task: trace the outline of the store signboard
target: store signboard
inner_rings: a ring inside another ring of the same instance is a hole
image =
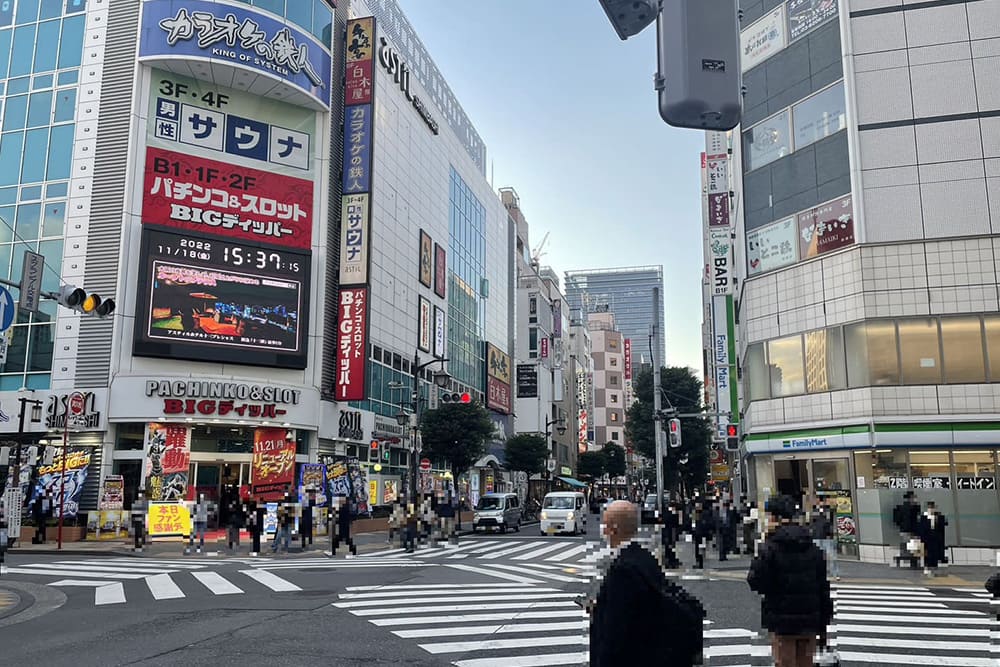
[[[440,245],[436,243],[434,245],[434,293],[439,297],[444,299],[446,295],[447,273],[447,259],[446,250]]]
[[[785,6],[782,4],[741,32],[741,70],[745,72],[783,49],[786,45]]]
[[[335,394],[338,401],[365,400],[365,371],[367,354],[368,292],[366,287],[340,290],[337,353],[337,376]]]
[[[433,336],[432,308],[429,301],[421,295],[418,299],[418,337],[417,346],[419,350],[430,353],[432,350]]]
[[[340,286],[362,286],[368,284],[370,233],[370,195],[365,193],[342,196],[341,209],[341,235],[339,280]]]
[[[510,385],[503,382],[491,375],[487,379],[487,407],[502,414],[509,414],[511,411],[511,396]]]
[[[373,87],[373,77],[375,20],[372,16],[348,21],[347,28],[347,34],[345,92],[345,105],[368,104],[372,103]]]
[[[631,339],[627,338],[624,341],[624,377],[626,381],[632,380],[632,358]]]
[[[797,216],[799,239],[799,255],[801,259],[807,259],[855,244],[855,236],[852,197],[848,196],[831,201],[802,213]]]
[[[822,23],[838,14],[838,0],[788,0],[788,36],[789,41],[797,39]]]
[[[733,247],[731,235],[728,227],[720,230],[713,229],[709,231],[709,245],[711,262],[709,268],[713,295],[718,296],[728,295],[733,293],[734,284]]]
[[[65,456],[65,466],[63,460],[64,452],[62,448],[58,449],[51,464],[37,466],[37,478],[28,507],[29,516],[36,502],[40,502],[44,494],[55,500],[52,516],[58,518],[60,510],[60,493],[64,494],[63,506],[64,518],[73,518],[77,516],[82,492],[88,476],[92,453],[91,448],[77,448],[70,446]]]
[[[538,368],[533,364],[518,364],[516,370],[517,394],[517,398],[538,398]]]
[[[437,358],[446,358],[447,339],[446,326],[446,311],[436,306],[434,308],[434,344],[433,355]]]
[[[798,250],[796,218],[793,217],[749,231],[746,235],[747,249],[748,275],[752,276],[792,264],[798,260]]]
[[[373,140],[372,125],[373,108],[371,104],[348,107],[345,111],[343,174],[343,194],[371,192],[372,138]]]
[[[324,108],[330,107],[332,61],[329,51],[311,35],[267,13],[257,11],[247,5],[195,0],[146,0],[143,4],[139,49],[139,60],[179,59],[200,60],[250,69],[303,91]]]
[[[143,485],[148,501],[180,501],[186,498],[189,471],[191,430],[185,424],[146,423],[146,432],[144,446],[144,462]]]
[[[251,493],[257,500],[276,501],[282,498],[294,481],[296,441],[287,437],[288,432],[283,428],[257,428],[254,432],[253,455],[251,469]]]

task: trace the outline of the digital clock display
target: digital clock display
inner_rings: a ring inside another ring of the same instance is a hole
[[[201,236],[164,231],[147,226],[143,231],[143,278],[139,293],[135,345],[135,355],[222,361],[251,365],[304,368],[306,363],[307,320],[310,268],[310,254],[258,247]]]

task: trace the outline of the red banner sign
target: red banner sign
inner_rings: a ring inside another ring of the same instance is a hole
[[[503,414],[509,414],[511,411],[511,392],[509,384],[504,383],[492,376],[487,376],[487,382],[488,386],[487,407]]]
[[[547,337],[543,337],[540,341],[540,358],[547,358],[549,351],[549,341]]]
[[[163,225],[184,230],[214,234],[233,239],[265,243],[306,250],[310,250],[313,212],[313,185],[311,181],[152,147],[147,147],[142,218],[144,223]]]
[[[365,400],[365,362],[367,354],[367,288],[341,289],[340,296],[338,323],[337,367],[336,400]]]
[[[353,62],[348,62],[346,68],[345,93],[345,104],[350,105],[371,103],[373,86],[372,72],[373,68],[373,59]]]
[[[631,350],[631,339],[626,338],[624,341],[624,376],[625,380],[632,380]]]
[[[370,17],[348,20],[347,33],[348,49],[347,47],[345,86],[345,106],[372,103],[373,83],[373,67],[375,52],[375,33],[374,18]]]
[[[259,499],[269,501],[280,500],[294,481],[296,442],[286,438],[287,431],[282,428],[257,428],[254,434],[252,469],[252,494]]]

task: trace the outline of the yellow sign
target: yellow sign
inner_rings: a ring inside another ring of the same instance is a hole
[[[853,514],[852,500],[850,496],[838,496],[836,499],[836,514]]]
[[[730,467],[725,464],[712,465],[712,479],[717,482],[728,481],[730,477]]]
[[[505,384],[510,384],[511,365],[509,356],[493,345],[488,343],[488,357],[487,362],[489,375],[495,378]]]
[[[191,519],[189,510],[185,505],[178,503],[151,503],[147,515],[147,528],[150,536],[188,536],[191,531]]]
[[[375,479],[369,482],[369,507],[374,506],[378,504],[378,483]]]

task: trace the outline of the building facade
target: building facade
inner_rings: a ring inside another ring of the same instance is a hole
[[[1000,542],[1000,498],[996,476],[998,403],[991,351],[997,346],[998,270],[993,260],[1000,138],[994,57],[986,46],[1000,38],[1000,4],[993,2],[938,2],[902,4],[886,0],[807,3],[766,0],[742,3],[745,100],[744,124],[730,136],[709,136],[706,149],[706,292],[713,298],[706,341],[711,361],[721,334],[730,336],[716,368],[740,361],[738,414],[743,437],[736,483],[760,497],[779,492],[802,496],[837,496],[839,539],[867,560],[888,561],[900,540],[890,517],[905,490],[914,490],[921,502],[933,500],[949,518],[947,538],[955,562],[983,562]],[[720,246],[726,224],[735,235],[731,250]],[[732,165],[732,177],[717,185],[723,160]],[[737,347],[732,323],[739,322]]]
[[[238,494],[272,495],[317,473],[316,463],[326,463],[328,477],[342,479],[362,511],[395,499],[403,481],[414,431],[396,417],[412,410],[413,367],[437,359],[418,374],[419,409],[436,406],[440,390],[431,391],[433,372],[449,373],[448,391],[468,392],[491,408],[500,441],[512,423],[512,232],[501,203],[484,178],[485,146],[394,0],[355,2],[324,0],[146,0],[135,2],[16,0],[0,6],[0,59],[4,116],[0,132],[0,228],[7,229],[2,278],[20,280],[23,248],[44,255],[41,289],[75,285],[118,303],[112,318],[86,316],[47,300],[21,304],[0,376],[0,433],[22,445],[21,485],[42,488],[55,478],[45,454],[68,430],[74,509],[95,510],[104,481],[112,477],[129,503],[141,487],[156,501],[178,501],[202,492],[222,505]],[[464,494],[493,484],[489,459],[465,482]],[[441,461],[421,483],[442,484]],[[278,477],[256,466],[255,460],[271,461]]]
[[[599,449],[609,442],[626,448],[625,431],[626,403],[625,380],[625,339],[622,333],[616,329],[615,317],[610,313],[593,313],[588,316],[587,327],[591,335],[594,370],[593,375],[593,395],[594,447]]]
[[[651,352],[656,355],[656,364],[665,365],[665,345],[662,325],[658,330],[657,340],[650,344],[650,335],[654,323],[653,288],[659,288],[659,298],[656,307],[661,315],[660,322],[664,311],[663,266],[645,266],[571,271],[565,272],[565,288],[568,305],[571,310],[580,310],[585,320],[590,313],[613,313],[617,329],[634,346],[636,364],[644,361],[649,364]]]

